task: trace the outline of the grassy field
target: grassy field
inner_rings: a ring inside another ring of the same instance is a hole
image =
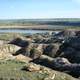
[[[49,76],[50,75],[44,72],[43,73],[35,72],[23,71],[22,68],[25,64],[26,63],[22,62],[14,60],[10,60],[4,61],[5,60],[0,60],[0,80],[46,80],[45,78]],[[54,80],[78,80],[76,79],[75,79],[70,76],[66,74],[54,71],[52,72],[57,75],[55,76]],[[50,79],[46,79],[48,80]],[[27,65],[28,64],[26,64],[26,65]]]
[[[9,60],[11,61],[6,61],[2,60],[2,62],[0,59],[0,80],[42,80],[42,77],[43,79],[45,75],[42,75],[36,72],[30,72],[22,71],[21,69],[23,65],[24,67],[25,63],[17,61],[14,60],[14,61]]]
[[[0,36],[0,40],[10,41],[11,40],[17,37],[24,36],[22,34],[18,33],[1,33]]]

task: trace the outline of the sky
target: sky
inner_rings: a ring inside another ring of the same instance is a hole
[[[45,18],[80,18],[80,0],[0,0],[0,19],[30,19]]]

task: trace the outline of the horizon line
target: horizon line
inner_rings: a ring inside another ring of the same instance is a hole
[[[24,20],[28,20],[31,19],[29,20],[34,19],[32,20],[37,19],[43,19],[41,20],[48,19],[80,19],[80,16],[79,18],[75,17],[67,18],[69,17],[65,17],[63,18],[1,18],[0,20],[18,20],[16,19],[22,20],[20,19]]]

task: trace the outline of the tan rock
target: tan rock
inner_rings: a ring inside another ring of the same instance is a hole
[[[40,71],[40,66],[33,63],[31,63],[27,66],[25,66],[22,68],[31,72],[38,71]]]
[[[6,53],[4,54],[9,53],[14,54],[16,51],[20,49],[20,47],[14,45],[8,44],[3,44],[5,45],[0,45],[0,53]]]
[[[40,70],[40,66],[35,64],[31,64],[28,66],[28,70],[32,72],[33,71],[39,71]]]
[[[20,55],[15,56],[15,59],[23,62],[28,62],[32,60],[31,58],[25,56],[20,54]]]
[[[8,60],[12,60],[16,58],[12,55],[8,53],[7,54],[3,53],[0,53],[0,59]]]

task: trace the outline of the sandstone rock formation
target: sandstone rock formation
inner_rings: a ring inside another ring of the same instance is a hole
[[[19,51],[20,47],[14,45],[8,44],[2,44],[4,45],[0,45],[0,53],[4,53],[2,54],[6,53],[7,55],[7,53],[14,54],[18,49]]]

